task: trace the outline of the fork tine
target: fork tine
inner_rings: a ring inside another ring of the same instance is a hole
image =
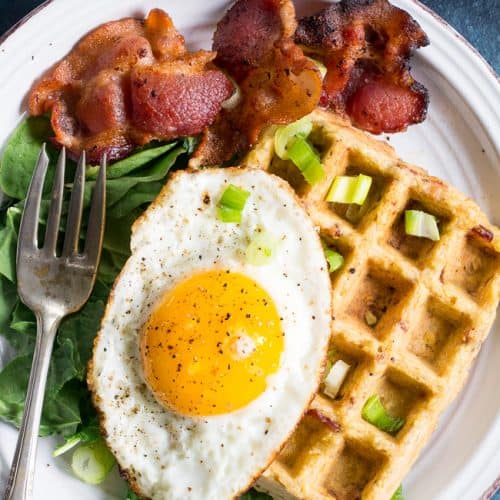
[[[101,162],[97,180],[93,192],[87,232],[86,236],[84,253],[89,264],[96,266],[99,260],[104,235],[105,217],[106,191],[106,156],[104,156]]]
[[[54,182],[52,190],[51,201],[45,234],[44,247],[45,252],[50,255],[55,255],[58,236],[63,199],[65,166],[66,160],[65,148],[63,147],[59,155],[58,161],[55,174]]]
[[[67,221],[65,237],[62,256],[67,257],[72,255],[78,252],[78,246],[83,206],[85,179],[85,170],[86,162],[85,151],[80,155],[74,179]]]
[[[37,248],[38,238],[37,234],[38,224],[43,187],[46,173],[49,162],[48,156],[46,152],[46,146],[44,142],[41,149],[30,184],[20,225],[19,233],[18,256],[21,251],[29,250],[33,250]]]

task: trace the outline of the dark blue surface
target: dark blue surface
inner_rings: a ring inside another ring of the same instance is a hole
[[[500,74],[500,0],[423,0],[422,2],[431,8],[452,25],[459,32],[474,45],[487,61],[492,65],[496,72]],[[32,9],[41,3],[41,0],[0,0],[0,33],[4,32]]]
[[[498,74],[500,70],[500,0],[422,0],[424,4],[431,8],[450,24],[472,44],[492,66]],[[32,9],[43,2],[39,0],[0,0],[0,35],[6,31]],[[500,500],[500,491],[493,496],[491,500]]]

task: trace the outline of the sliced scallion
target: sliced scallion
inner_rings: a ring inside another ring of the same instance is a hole
[[[228,222],[237,223],[241,222],[241,216],[247,200],[250,194],[250,193],[232,184],[230,184],[225,190],[218,204],[218,218],[223,222]]]
[[[333,347],[328,350],[327,355],[327,361],[325,373],[329,373],[332,367],[334,362],[338,359],[338,355],[337,350]]]
[[[391,500],[404,500],[402,485],[400,485],[396,491],[394,493],[391,498]]]
[[[129,488],[126,495],[126,499],[124,500],[140,500],[140,498]]]
[[[363,205],[349,204],[345,214],[346,219],[353,224],[357,224],[366,214],[370,208],[370,204],[365,201]]]
[[[102,482],[115,464],[115,458],[106,446],[104,439],[99,439],[93,443],[81,446],[73,453],[71,466],[74,474],[83,481],[89,484],[98,484]]]
[[[378,319],[376,315],[373,312],[369,310],[368,309],[365,313],[364,318],[367,325],[371,327],[375,325],[378,321]]]
[[[366,401],[362,409],[362,418],[373,425],[374,425],[381,430],[392,434],[398,432],[403,426],[405,422],[405,419],[400,417],[394,417],[388,413],[382,403],[378,394],[374,394]]]
[[[83,428],[78,432],[70,436],[66,439],[65,443],[55,448],[52,454],[55,457],[59,456],[65,453],[79,444],[85,444],[93,442],[98,440],[101,436],[98,425],[93,423]]]
[[[325,173],[318,154],[307,140],[301,137],[297,137],[288,145],[288,157],[297,167],[301,172],[307,182],[311,185],[315,184],[323,179],[325,175]]]
[[[372,177],[361,174],[357,176],[337,176],[334,180],[327,195],[326,200],[329,202],[363,205],[368,195],[372,182]]]
[[[320,61],[316,59],[311,57],[307,57],[307,59],[308,59],[316,65],[318,70],[320,74],[322,79],[324,79],[327,73],[327,67]]]
[[[312,130],[312,125],[311,118],[307,115],[288,125],[278,127],[275,133],[274,140],[275,152],[278,157],[285,160],[289,158],[287,148],[290,142],[297,137],[307,138]]]
[[[222,108],[230,110],[236,107],[241,101],[242,97],[242,93],[240,88],[238,84],[230,77],[228,77],[231,81],[234,87],[234,89],[233,93],[228,99],[224,101],[221,105]]]
[[[325,246],[324,249],[325,256],[329,266],[329,272],[332,273],[339,269],[343,265],[344,261],[343,256],[339,253]]]
[[[405,210],[405,230],[406,234],[418,237],[428,238],[434,241],[439,241],[440,236],[436,217],[420,210]]]
[[[350,365],[343,361],[344,360],[338,359],[333,365],[324,381],[324,388],[323,392],[328,396],[332,398],[336,397],[341,387],[350,368]]]
[[[275,256],[276,250],[279,244],[279,240],[272,234],[264,230],[262,230],[254,235],[247,248],[245,253],[246,261],[250,264],[256,266],[260,266],[268,264]]]

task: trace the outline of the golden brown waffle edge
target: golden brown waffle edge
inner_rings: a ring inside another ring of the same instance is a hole
[[[350,126],[329,113],[317,110],[312,114],[313,130],[309,138],[320,153],[326,173],[325,179],[312,187],[307,184],[296,167],[274,156],[274,127],[269,128],[243,162],[243,166],[262,168],[290,182],[327,243],[346,258],[343,267],[332,274],[334,315],[331,343],[335,359],[342,359],[352,366],[335,400],[320,391],[290,441],[257,483],[257,488],[279,499],[390,499],[428,441],[442,413],[463,387],[474,360],[494,321],[500,293],[500,232],[473,201],[439,179],[429,175],[422,169],[399,159],[391,147]],[[347,213],[346,206],[326,202],[325,197],[335,175],[369,174],[373,179],[370,195],[359,213]],[[388,434],[362,419],[360,410],[372,394],[379,394],[389,413],[405,418],[405,426],[395,435]],[[438,217],[441,238],[438,242],[406,235],[402,216],[407,208],[421,209]],[[376,323],[369,327],[365,319],[367,311],[376,315]]]

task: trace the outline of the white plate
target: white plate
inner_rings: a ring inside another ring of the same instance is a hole
[[[500,88],[492,70],[461,37],[432,13],[411,0],[400,0],[393,2],[407,10],[419,21],[431,40],[431,46],[419,51],[413,64],[416,77],[430,89],[431,101],[429,116],[424,124],[412,127],[408,132],[391,136],[390,141],[404,159],[423,166],[473,197],[496,223],[500,223],[500,160],[499,111]],[[0,145],[4,142],[19,120],[24,109],[24,98],[31,84],[47,67],[66,54],[73,44],[89,30],[102,22],[127,16],[144,16],[150,8],[160,6],[171,14],[176,25],[186,37],[190,48],[209,47],[214,24],[222,15],[229,2],[222,0],[145,0],[52,0],[7,37],[0,46],[0,54],[2,110],[0,114]],[[408,500],[437,499],[441,500],[476,499],[493,483],[500,471],[500,392],[498,388],[498,363],[500,359],[500,325],[497,321],[479,356],[466,388],[444,416],[432,440],[404,482],[405,496]],[[49,456],[56,440],[48,438],[40,441],[35,491],[35,498],[67,499],[70,494],[74,499],[123,498],[124,485],[114,477],[98,488],[89,487],[72,477],[66,464]],[[0,423],[0,481],[5,478],[15,445],[16,433],[10,426]],[[0,342],[0,366],[3,347]],[[298,6],[308,3],[304,0]]]

